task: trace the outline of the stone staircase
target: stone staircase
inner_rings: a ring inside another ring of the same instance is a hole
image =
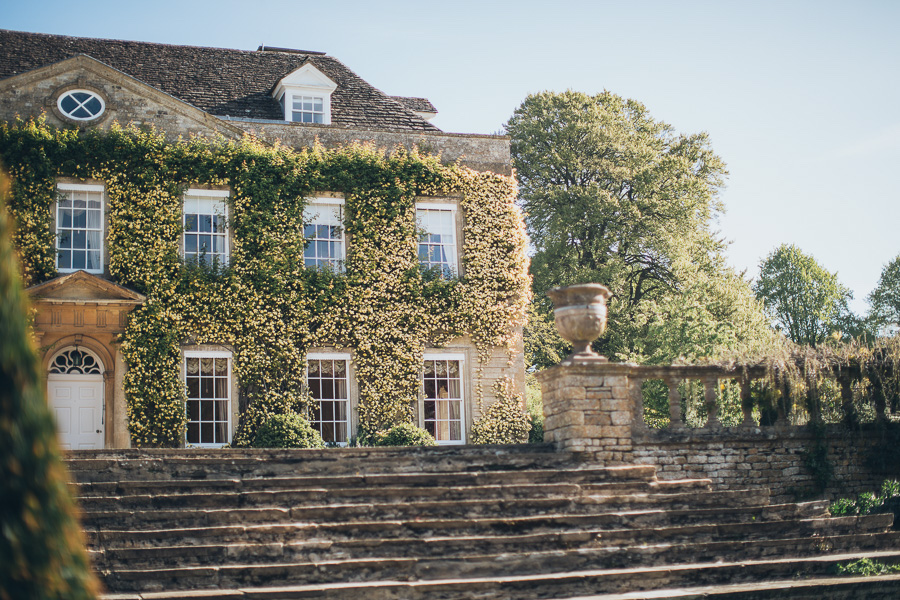
[[[837,578],[835,565],[864,557],[900,564],[900,532],[891,531],[892,515],[832,518],[825,502],[770,505],[767,490],[713,490],[707,480],[658,481],[652,465],[605,467],[545,445],[507,447],[369,448],[288,451],[240,450],[72,451],[67,461],[79,493],[91,555],[112,599],[241,598],[263,600],[300,599],[484,599],[591,598],[599,600],[650,598],[795,599],[900,598],[900,576]]]

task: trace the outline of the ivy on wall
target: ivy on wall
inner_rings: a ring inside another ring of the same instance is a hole
[[[19,226],[14,237],[28,285],[56,276],[52,220],[58,177],[101,181],[106,188],[108,270],[114,280],[148,295],[147,303],[132,312],[121,347],[128,367],[124,380],[129,426],[134,446],[169,447],[182,444],[186,419],[184,386],[180,378],[181,346],[188,344],[222,345],[233,349],[235,374],[240,386],[241,416],[233,444],[249,445],[258,426],[273,415],[310,406],[302,384],[307,349],[328,346],[354,349],[357,369],[360,426],[368,432],[413,418],[424,348],[470,335],[484,364],[493,348],[512,346],[515,328],[524,324],[529,285],[524,224],[515,203],[515,184],[511,178],[440,163],[437,158],[399,149],[391,153],[361,144],[329,151],[320,147],[299,151],[252,141],[197,140],[170,142],[154,130],[114,127],[108,132],[53,129],[40,119],[0,125],[0,156],[14,178],[10,208]],[[229,188],[230,264],[218,270],[184,264],[179,252],[183,192],[192,185]],[[445,281],[418,267],[415,202],[420,197],[456,198],[464,217],[461,277]],[[304,269],[302,215],[305,199],[319,192],[335,192],[344,195],[347,254],[344,273]],[[475,387],[479,402],[483,394],[479,377]]]

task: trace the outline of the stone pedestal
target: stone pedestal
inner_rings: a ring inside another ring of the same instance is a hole
[[[632,460],[632,428],[634,415],[629,374],[634,365],[610,363],[595,359],[570,359],[537,375],[542,387],[545,441],[553,443],[561,450],[592,453],[595,459],[606,464],[630,464]]]

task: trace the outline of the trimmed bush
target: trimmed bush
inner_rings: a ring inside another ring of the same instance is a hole
[[[271,416],[258,430],[252,447],[259,448],[324,448],[325,444],[319,432],[314,429],[304,417],[294,413]]]
[[[529,441],[529,435],[532,428],[532,421],[523,409],[521,396],[512,393],[512,383],[507,377],[495,383],[494,390],[498,398],[484,413],[480,419],[473,424],[472,433],[472,444],[517,444]],[[543,423],[541,423],[541,438],[543,438]]]
[[[393,426],[386,430],[378,430],[366,440],[374,446],[435,446],[437,443],[432,435],[425,430],[411,423],[402,423]]]

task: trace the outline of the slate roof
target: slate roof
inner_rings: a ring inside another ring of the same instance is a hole
[[[282,109],[271,95],[278,81],[308,61],[339,85],[331,97],[332,125],[362,127],[392,130],[440,130],[413,113],[410,109],[364,81],[338,60],[327,55],[274,51],[252,51],[63,36],[13,31],[0,29],[0,80],[79,55],[84,54],[213,115],[284,121]]]
[[[437,109],[427,98],[417,97],[413,97],[391,96],[391,98],[401,103],[412,111],[437,114]]]

